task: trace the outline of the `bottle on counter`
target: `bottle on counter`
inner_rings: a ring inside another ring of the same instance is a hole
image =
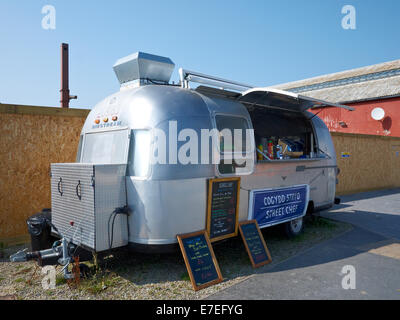
[[[283,150],[282,146],[278,144],[277,146],[276,144],[276,159],[283,159],[282,150]]]
[[[269,157],[272,159],[274,159],[274,148],[272,140],[269,140],[268,143],[268,148],[267,152]]]
[[[257,152],[257,159],[260,160],[264,160],[264,157],[261,153]],[[264,152],[264,149],[262,144],[259,144],[257,148],[262,152]]]

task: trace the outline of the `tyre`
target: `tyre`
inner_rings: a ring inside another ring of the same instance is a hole
[[[297,236],[301,234],[303,230],[304,226],[304,222],[303,218],[299,218],[290,221],[284,224],[283,227],[285,233],[288,238],[292,238]]]

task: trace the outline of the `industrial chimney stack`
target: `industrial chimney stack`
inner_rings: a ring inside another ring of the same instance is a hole
[[[77,99],[77,96],[70,96],[69,83],[69,49],[68,44],[62,42],[61,47],[61,91],[60,89],[61,96],[61,100],[60,100],[62,109],[63,108],[68,108],[69,106],[69,101],[72,99]]]

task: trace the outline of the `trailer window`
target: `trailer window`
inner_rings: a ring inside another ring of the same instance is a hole
[[[145,177],[148,175],[150,160],[151,134],[150,130],[132,130],[130,146],[129,155],[128,172],[128,176]]]
[[[82,163],[91,163],[114,164],[122,164],[127,163],[127,159],[129,139],[129,130],[117,130],[113,131],[90,133],[85,135],[82,153]]]
[[[245,139],[248,132],[249,127],[246,119],[242,117],[231,116],[221,115],[216,115],[216,125],[219,132],[220,130],[220,151],[224,153],[225,152],[231,153],[234,152],[243,152],[250,151],[251,145],[250,141]]]
[[[215,119],[217,128],[220,133],[220,142],[219,147],[221,159],[217,169],[221,175],[232,175],[249,174],[253,171],[254,165],[254,138],[252,130],[250,130],[247,119],[243,117],[223,115],[216,115]]]

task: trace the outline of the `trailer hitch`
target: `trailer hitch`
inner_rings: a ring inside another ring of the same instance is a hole
[[[10,256],[10,261],[13,262],[24,262],[32,259],[28,258],[27,248],[26,248],[22,250],[21,250],[14,254]]]
[[[74,274],[68,271],[68,267],[71,262],[73,262],[73,258],[69,253],[72,244],[69,243],[65,237],[60,240],[54,242],[52,248],[44,250],[32,252],[27,252],[27,249],[21,250],[14,254],[10,256],[10,262],[24,262],[34,260],[39,260],[44,261],[58,258],[58,262],[63,268],[64,279],[74,279]]]

